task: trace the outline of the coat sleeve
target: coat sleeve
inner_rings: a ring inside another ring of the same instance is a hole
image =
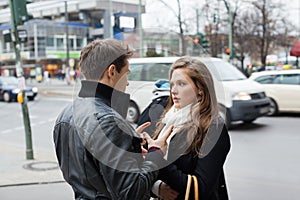
[[[217,183],[220,175],[222,172],[224,163],[227,155],[230,149],[230,141],[229,137],[228,132],[225,126],[224,126],[220,135],[220,136],[214,146],[206,156],[202,157],[197,157],[195,162],[195,167],[193,171],[189,173],[197,176],[198,180],[199,187],[200,199],[208,199],[213,193]],[[181,196],[184,196],[187,180],[187,174],[182,172],[182,170],[178,168],[176,164],[173,163],[160,170],[159,178],[170,186],[174,189],[179,192]]]
[[[98,162],[99,167],[108,191],[111,195],[113,199],[149,199],[151,187],[157,177],[159,165],[165,162],[161,153],[158,151],[149,152],[144,160],[141,153],[141,141],[130,125],[124,122],[124,120],[113,117],[106,117],[106,119],[99,120],[99,125],[93,132],[98,134],[92,134],[85,145],[87,149],[95,158]]]

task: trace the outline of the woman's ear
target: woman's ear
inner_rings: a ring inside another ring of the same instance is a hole
[[[198,102],[201,102],[203,98],[203,91],[201,90],[199,90],[198,95]]]
[[[199,95],[200,96],[202,97],[203,95],[203,91],[201,90],[200,89],[198,93]]]

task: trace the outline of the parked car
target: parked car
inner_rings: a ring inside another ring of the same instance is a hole
[[[17,100],[17,96],[18,94],[21,90],[19,87],[19,81],[16,77],[12,76],[0,76],[0,100],[4,100],[6,102],[16,101]],[[29,101],[30,100],[34,100],[34,99],[38,93],[38,89],[35,87],[26,87],[26,89],[25,93]]]
[[[269,115],[275,115],[281,112],[300,112],[300,69],[292,69],[290,70],[272,71],[256,72],[252,74],[249,78],[262,84],[266,92],[266,95],[270,98],[271,102],[271,107]]]
[[[235,67],[222,59],[209,57],[198,58],[207,65],[213,76],[218,100],[220,106],[221,114],[226,120],[228,127],[232,124],[230,123],[234,121],[252,122],[257,118],[266,115],[269,111],[270,101],[266,96],[262,85],[249,79]],[[160,79],[168,79],[168,75],[169,69],[172,63],[180,57],[157,57],[155,58],[134,58],[130,59],[130,68],[131,72],[129,76],[129,85],[125,91],[130,94],[131,98],[130,106],[128,110],[127,120],[133,123],[137,121],[140,114],[151,102],[153,97],[154,82]]]

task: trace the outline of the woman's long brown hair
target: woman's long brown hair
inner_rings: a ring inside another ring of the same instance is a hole
[[[197,107],[190,112],[192,121],[188,122],[179,132],[187,132],[187,142],[191,143],[190,147],[187,149],[186,153],[191,151],[198,155],[201,153],[200,150],[204,139],[212,122],[212,120],[218,116],[218,105],[212,76],[206,65],[199,60],[191,57],[186,56],[180,58],[171,66],[169,74],[169,79],[171,79],[173,74],[174,70],[179,69],[184,69],[187,76],[191,78],[197,90],[201,90],[203,94],[199,99],[199,103]],[[165,124],[162,123],[162,119],[172,106],[174,104],[171,98],[169,98],[169,102],[161,118],[155,127],[157,127],[153,137],[156,139],[163,128]]]

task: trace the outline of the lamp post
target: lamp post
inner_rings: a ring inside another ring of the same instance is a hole
[[[19,81],[19,88],[21,89],[21,93],[17,96],[20,96],[20,102],[22,106],[23,121],[25,130],[26,148],[26,159],[30,160],[34,159],[32,144],[32,138],[29,114],[29,112],[27,104],[27,98],[25,94],[25,89],[26,89],[23,69],[22,67],[21,54],[20,52],[21,44],[18,32],[17,26],[24,23],[23,18],[28,18],[25,20],[29,19],[26,6],[26,2],[11,0],[9,0],[9,2],[11,13],[12,36],[16,59],[16,75]]]

